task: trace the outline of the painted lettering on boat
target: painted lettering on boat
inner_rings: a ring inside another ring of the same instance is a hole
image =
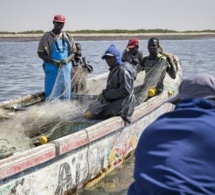
[[[91,153],[86,156],[82,154],[78,155],[80,156],[75,157],[71,160],[71,164],[67,162],[60,164],[59,169],[58,180],[57,187],[55,191],[55,195],[60,195],[63,193],[61,192],[69,191],[73,188],[74,189],[79,186],[74,186],[74,184],[79,184],[85,180],[87,181],[88,177],[90,177],[96,173],[104,167],[105,159],[106,157],[103,151],[104,151],[104,147],[96,147],[92,150],[87,152]],[[92,155],[91,156],[92,160],[92,163],[93,162],[91,167],[86,166],[84,165],[89,164],[88,159],[88,155]],[[93,156],[97,156],[100,158],[93,158]],[[73,168],[76,167],[75,169]]]
[[[22,187],[24,184],[25,179],[23,178],[20,180],[16,180],[15,184],[12,188],[10,192],[10,194],[17,194],[17,192],[20,185]]]
[[[66,161],[65,163],[61,164],[59,169],[58,184],[57,188],[55,192],[55,195],[60,195],[65,191],[67,191],[71,189],[72,177],[70,166]]]

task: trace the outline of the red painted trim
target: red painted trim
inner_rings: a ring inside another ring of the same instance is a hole
[[[85,137],[81,138],[72,139],[68,142],[65,143],[64,141],[60,143],[60,155],[68,152],[80,147],[88,144],[89,142],[87,138]]]
[[[115,117],[110,119],[109,119],[97,125],[95,125],[86,129],[88,131],[89,137],[90,142],[94,141],[107,135],[111,133],[116,131],[121,128],[124,127],[124,121],[120,118],[122,117]]]
[[[1,165],[0,174],[0,179],[2,179],[10,176],[25,170],[27,169],[43,163],[54,158],[55,158],[55,150],[47,151],[40,154],[33,156],[28,159],[27,153],[24,157],[26,158],[18,158],[19,161],[14,163],[7,163],[7,161],[5,161],[5,167]],[[8,161],[11,161],[9,156]],[[13,157],[12,155],[11,159]]]

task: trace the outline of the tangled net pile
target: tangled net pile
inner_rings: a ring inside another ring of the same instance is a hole
[[[6,121],[0,123],[0,129],[1,133],[0,146],[1,154],[4,156],[11,152],[12,150],[18,152],[26,150],[30,148],[35,147],[34,143],[35,144],[37,136],[43,135],[48,136],[52,130],[58,123],[62,123],[63,121],[72,120],[77,117],[83,114],[84,105],[80,105],[77,101],[57,101],[53,102],[47,102],[39,106],[34,106],[26,110],[27,111],[17,113],[14,117],[9,120],[4,120]]]
[[[24,111],[17,112],[14,116],[9,119],[7,119],[0,123],[1,138],[0,141],[0,159],[8,156],[14,153],[24,151],[35,146],[38,136],[44,135],[48,137],[58,128],[58,126],[69,121],[70,122],[77,118],[83,117],[84,113],[90,102],[82,100],[81,105],[79,101],[63,101],[59,100],[62,96],[67,95],[71,89],[68,87],[63,73],[64,69],[60,69],[57,78],[53,91],[49,98],[42,104],[33,106],[28,108]],[[62,95],[59,95],[59,87],[60,89],[62,84],[66,90],[62,92]]]
[[[99,93],[101,93],[101,86],[106,84],[106,79],[100,81],[96,83],[91,83],[93,86],[93,90],[90,91],[90,94],[76,97],[76,95],[72,93],[72,101],[60,101],[59,99],[63,96],[68,94],[71,89],[67,86],[63,72],[66,70],[61,69],[58,74],[57,80],[52,93],[48,99],[44,103],[27,108],[25,111],[16,113],[12,118],[0,123],[1,138],[0,141],[0,159],[8,156],[12,154],[12,153],[24,151],[35,146],[38,136],[44,135],[48,137],[58,129],[61,124],[71,122],[78,118],[83,118],[85,111],[88,107],[96,98]],[[144,85],[139,86],[135,88],[135,92],[137,99],[137,105],[145,101],[148,97],[148,90],[153,87],[157,86],[157,85],[164,77],[166,73],[165,66],[162,66],[163,60],[148,71],[143,81]],[[74,75],[72,82],[77,84],[74,90],[78,89],[83,90],[88,93],[87,89],[83,88],[81,81],[79,86],[77,78],[82,74],[81,70],[77,71],[77,75]],[[65,90],[59,96],[59,88],[61,88],[61,85],[64,85]],[[95,95],[91,94],[94,93]]]

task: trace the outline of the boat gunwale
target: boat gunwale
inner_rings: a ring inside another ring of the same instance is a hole
[[[163,93],[150,99],[142,104],[135,108],[134,117],[131,124],[126,124],[121,117],[117,116],[110,118],[83,129],[77,132],[65,136],[52,141],[45,145],[38,146],[35,148],[30,149],[17,154],[14,156],[8,157],[4,159],[0,160],[0,175],[5,177],[0,177],[2,179],[10,176],[13,174],[9,171],[9,173],[1,168],[7,167],[7,170],[19,170],[19,167],[24,167],[20,171],[13,173],[16,174],[30,168],[43,163],[59,156],[70,152],[78,148],[89,144],[102,138],[103,137],[115,132],[122,128],[128,127],[126,125],[131,125],[142,118],[147,117],[148,114],[153,111],[162,104],[162,100],[166,100],[168,97],[167,93]],[[55,153],[55,156],[52,155],[44,161],[42,160],[37,160],[38,164],[33,163],[29,167],[29,163],[24,162],[24,156],[28,159],[30,155],[39,159],[40,159],[40,152],[42,155],[45,147],[53,147],[49,145],[54,145],[54,152],[53,150],[52,153]],[[156,102],[156,104],[152,103],[159,98],[161,100]],[[14,159],[17,165],[11,163]],[[17,161],[19,160],[24,164],[22,165]],[[143,112],[145,114],[138,114]],[[113,123],[115,123],[114,128],[113,127]]]

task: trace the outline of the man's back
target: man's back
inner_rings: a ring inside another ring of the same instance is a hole
[[[203,98],[184,101],[178,104],[175,111],[165,114],[160,117],[145,130],[139,141],[135,155],[136,159],[135,171],[134,175],[136,182],[129,188],[129,195],[134,194],[142,194],[146,195],[161,194],[215,194],[215,155],[213,155],[213,151],[215,151],[215,125],[214,121],[215,115],[215,105],[208,100]]]

